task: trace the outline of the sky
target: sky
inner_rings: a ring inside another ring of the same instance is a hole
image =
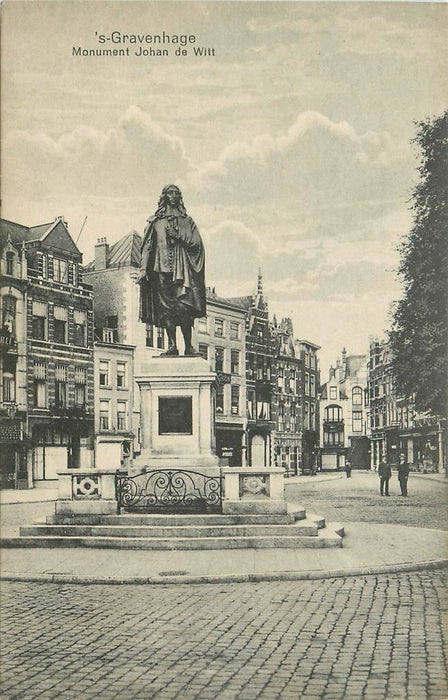
[[[245,2],[62,0],[4,0],[2,7],[2,163],[2,217],[31,227],[63,215],[87,262],[91,261],[96,240],[105,236],[111,244],[132,230],[142,233],[147,218],[154,213],[162,187],[171,182],[181,187],[186,208],[197,224],[206,245],[206,281],[222,297],[255,293],[259,267],[271,315],[292,317],[296,337],[319,344],[323,382],[344,346],[349,354],[366,353],[370,335],[385,336],[392,302],[402,294],[396,273],[399,257],[397,246],[411,226],[410,196],[418,177],[418,152],[412,142],[416,122],[444,112],[448,93],[446,55],[447,6],[440,3],[327,2]],[[126,55],[75,55],[81,51],[119,49]],[[171,42],[157,45],[144,39],[164,32]],[[194,37],[184,47],[172,42],[172,35]],[[168,49],[169,56],[143,54],[151,49]]]

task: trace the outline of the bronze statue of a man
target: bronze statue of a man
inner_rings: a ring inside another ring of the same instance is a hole
[[[195,222],[187,214],[179,188],[174,185],[168,185],[163,189],[155,215],[149,218],[144,233],[141,251],[141,267],[138,282],[140,286],[140,320],[166,329],[169,345],[164,355],[179,355],[176,342],[176,328],[180,325],[185,343],[185,355],[192,356],[197,355],[191,344],[192,329],[195,318],[206,316],[206,300],[204,270],[205,266],[205,255],[203,243]]]

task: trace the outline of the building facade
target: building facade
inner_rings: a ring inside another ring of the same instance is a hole
[[[274,464],[274,447],[272,437],[276,424],[276,419],[274,405],[274,389],[275,375],[273,371],[275,356],[275,343],[270,326],[267,302],[264,297],[261,271],[258,276],[257,293],[253,296],[232,298],[227,301],[243,309],[246,314],[246,384],[247,406],[247,426],[246,430],[247,462],[248,466],[270,466]]]
[[[5,368],[10,387],[17,386],[14,390],[19,402],[15,401],[22,424],[21,429],[27,446],[26,463],[28,485],[55,479],[60,469],[92,466],[93,460],[94,402],[93,369],[93,290],[83,283],[81,273],[82,256],[71,237],[63,217],[57,217],[54,222],[28,228],[2,219],[1,234],[3,272],[20,273],[21,284],[15,283],[15,293],[2,296],[2,324],[15,328],[11,318],[16,310],[17,357],[15,377],[11,378],[12,362],[8,360],[2,362],[2,400],[12,396],[5,379]],[[19,337],[25,327],[26,345]]]
[[[94,353],[95,373],[95,467],[100,468],[112,468],[119,467],[126,468],[132,461],[135,434],[134,429],[134,347],[120,344],[113,341],[113,335],[109,342],[95,341]]]
[[[240,307],[223,298],[218,297],[214,289],[208,289],[206,298],[207,310],[207,317],[196,320],[193,335],[194,342],[200,353],[210,364],[212,370],[216,372],[217,377],[215,422],[216,428],[216,452],[222,463],[231,466],[240,466],[246,463],[246,392],[245,311]]]
[[[321,459],[322,469],[342,469],[345,465],[346,458],[350,460],[352,468],[370,468],[370,444],[367,435],[367,364],[365,355],[348,355],[344,348],[335,368],[331,368],[328,382],[322,387],[320,399],[320,431]]]
[[[289,477],[300,474],[302,466],[303,416],[303,368],[304,364],[302,359],[296,356],[296,347],[294,342],[293,325],[290,318],[283,318],[279,324],[274,316],[272,327],[272,332],[275,344],[275,357],[274,366],[275,380],[273,394],[274,413],[276,417],[275,430],[273,434],[274,454],[274,463],[285,470],[285,476]]]
[[[302,413],[302,470],[308,471],[314,467],[318,456],[319,442],[319,399],[320,373],[318,355],[321,346],[307,340],[295,340],[295,356],[300,360],[301,374],[299,386],[301,393],[300,402]]]
[[[416,412],[412,397],[397,396],[389,343],[371,338],[369,348],[368,377],[368,413],[369,433],[371,444],[371,467],[376,470],[383,457],[394,467],[398,462],[399,454],[403,453],[412,469],[420,471],[445,473],[447,460],[446,417],[435,416],[428,413],[420,413]]]

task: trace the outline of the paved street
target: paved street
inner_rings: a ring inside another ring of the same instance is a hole
[[[169,585],[90,585],[3,581],[1,622],[3,667],[1,694],[5,698],[125,698],[251,700],[284,698],[400,700],[446,699],[448,695],[446,645],[441,624],[444,616],[446,627],[448,569],[341,577],[318,580]],[[402,500],[397,494],[388,499],[377,496],[377,475],[354,473],[352,479],[290,483],[287,487],[288,497],[331,519],[353,523],[351,537],[356,537],[355,523],[388,523],[446,529],[446,483],[416,477],[410,481],[410,497]],[[5,506],[3,514],[11,525],[31,517],[31,509],[45,510],[46,505]]]
[[[343,472],[340,479],[328,481],[318,481],[319,474],[315,477],[316,482],[291,483],[286,480],[286,496],[288,500],[299,502],[310,511],[324,514],[328,521],[351,522],[393,523],[402,525],[447,530],[448,526],[448,481],[436,481],[437,477],[418,476],[411,473],[408,484],[409,498],[401,497],[396,471],[390,481],[390,498],[379,496],[379,479],[377,473],[358,472],[353,469],[351,478],[347,479]]]
[[[443,652],[442,617],[447,607],[446,587],[448,574],[444,572],[359,577],[309,582],[276,582],[257,584],[171,586],[90,586],[10,583],[3,586],[3,698],[201,698],[269,699],[278,698],[405,699],[446,698],[448,692],[446,658]]]

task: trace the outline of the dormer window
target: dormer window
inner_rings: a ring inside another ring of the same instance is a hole
[[[54,258],[53,263],[53,278],[55,281],[67,284],[68,282],[68,268],[67,261],[59,258]]]
[[[14,252],[10,251],[6,253],[6,274],[12,276],[14,273]]]

